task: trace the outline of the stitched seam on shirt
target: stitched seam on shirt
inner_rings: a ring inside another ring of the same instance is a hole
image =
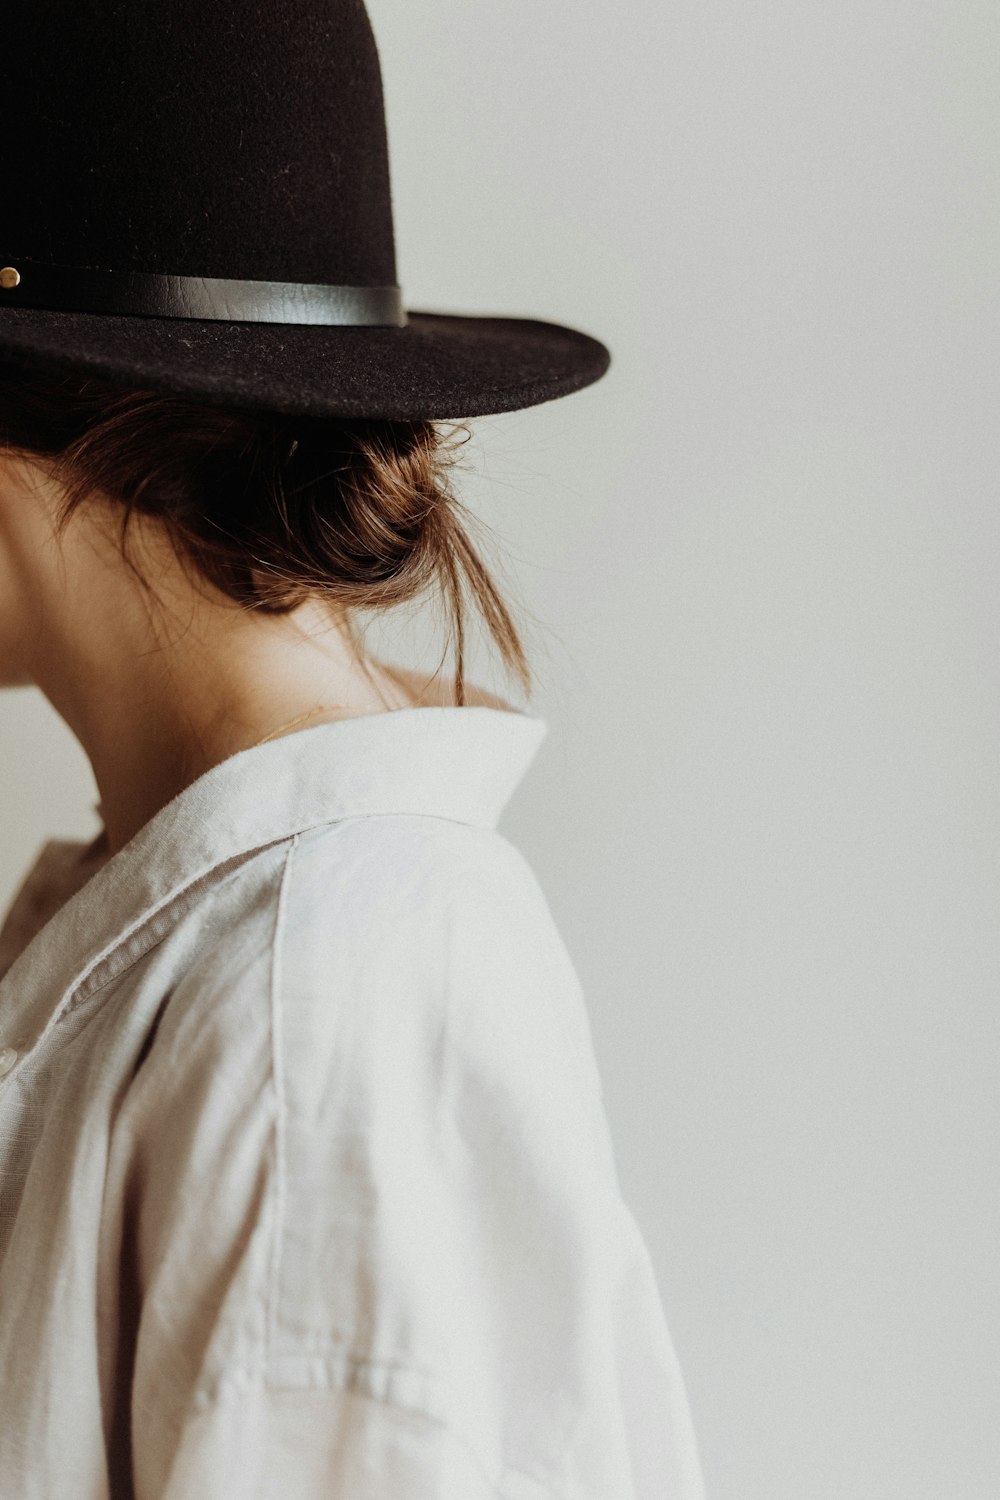
[[[282,993],[284,929],[294,854],[299,842],[299,834],[294,834],[284,863],[276,907],[270,978],[270,1006],[273,1080],[275,1101],[275,1217],[267,1300],[265,1361],[269,1360],[274,1345],[287,1197],[286,1180],[286,1114],[284,1088],[283,1025]]]

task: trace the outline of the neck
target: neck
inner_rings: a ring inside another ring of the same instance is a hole
[[[268,737],[335,718],[405,706],[411,701],[385,668],[362,656],[321,605],[314,602],[285,616],[262,615],[228,604],[189,608],[187,615],[165,626],[154,613],[131,612],[120,603],[108,612],[107,627],[83,632],[68,630],[59,649],[49,650],[34,677],[38,685],[79,740],[91,764],[99,792],[110,852],[115,853],[163,806],[210,767]]]

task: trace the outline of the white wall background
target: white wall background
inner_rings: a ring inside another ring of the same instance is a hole
[[[387,86],[401,281],[414,309],[531,315],[571,323],[605,338],[616,363],[597,387],[533,411],[478,421],[466,496],[496,529],[507,583],[527,610],[549,737],[502,825],[536,867],[585,986],[624,1191],[647,1236],[690,1395],[711,1500],[995,1500],[1000,1490],[1000,1302],[997,1289],[1000,888],[997,379],[1000,152],[1000,10],[983,0],[734,4],[370,0]],[[96,832],[90,769],[64,724],[32,689],[4,694],[0,766],[7,794],[0,896],[10,893],[40,839]],[[473,677],[505,687],[481,653]]]

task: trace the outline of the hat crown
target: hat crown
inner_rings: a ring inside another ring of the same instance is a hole
[[[245,0],[78,0],[70,7],[44,0],[21,0],[5,9],[0,55],[1,187],[0,258],[22,257],[63,265],[186,276],[365,286],[394,286],[396,271],[385,116],[379,59],[362,0]]]

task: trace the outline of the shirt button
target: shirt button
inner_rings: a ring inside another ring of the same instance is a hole
[[[19,1055],[16,1048],[6,1047],[0,1050],[0,1076],[7,1074],[13,1067]]]

